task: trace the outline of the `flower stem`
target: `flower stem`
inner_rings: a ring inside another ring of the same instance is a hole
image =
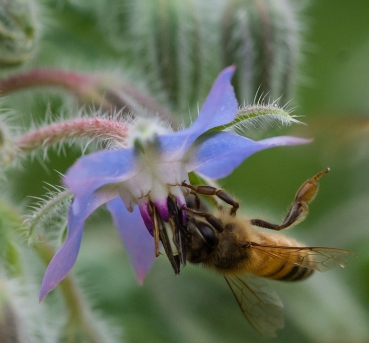
[[[65,342],[77,342],[74,338],[76,335],[81,334],[89,338],[88,342],[95,343],[103,343],[103,340],[99,336],[95,329],[89,320],[88,315],[89,308],[82,295],[81,295],[75,282],[71,275],[68,275],[60,284],[59,288],[62,294],[68,314],[68,319],[64,330],[67,331],[67,338]],[[10,227],[14,233],[22,233],[24,227],[22,218],[15,208],[0,200],[0,211],[5,227]],[[47,243],[45,238],[40,236],[37,244],[32,246],[41,260],[45,263],[45,265],[49,264],[56,251]],[[13,255],[16,253],[14,250],[12,259],[6,261],[10,264],[11,276],[15,277],[23,275],[22,265],[19,259],[21,257]]]
[[[65,212],[61,210],[64,204],[68,206],[70,205],[73,195],[69,190],[64,190],[58,189],[58,192],[54,194],[46,201],[38,207],[34,207],[35,211],[29,216],[25,219],[24,223],[28,228],[28,240],[29,244],[33,245],[37,228],[43,224],[44,224],[44,218],[51,216],[53,222],[58,222],[57,213],[55,213],[55,209],[58,209],[58,212]]]
[[[25,152],[31,151],[41,147],[54,144],[67,139],[82,138],[90,138],[111,139],[119,142],[124,143],[127,136],[128,126],[111,119],[93,118],[79,118],[77,119],[68,120],[58,123],[54,123],[50,125],[37,129],[19,137],[15,143],[18,149]]]
[[[71,276],[66,276],[63,281],[60,282],[59,287],[64,299],[68,313],[68,319],[66,325],[66,341],[75,342],[73,336],[83,333],[89,338],[92,343],[102,343],[94,329],[90,324],[86,315],[86,309],[84,305],[83,299],[77,288],[76,284]],[[45,240],[41,238],[39,244],[34,246],[41,260],[47,264],[50,262],[55,253],[54,249],[47,244]]]
[[[0,93],[4,95],[20,90],[35,87],[61,87],[75,95],[81,102],[91,102],[109,113],[115,113],[122,110],[134,112],[143,109],[149,110],[148,112],[158,116],[174,125],[174,119],[170,112],[159,104],[156,100],[133,85],[108,74],[99,73],[93,74],[84,74],[53,69],[36,69],[34,70],[17,74],[5,79],[0,80]]]
[[[4,94],[10,93],[20,89],[24,89],[36,86],[60,86],[72,91],[78,91],[79,87],[89,85],[91,82],[89,77],[73,72],[69,72],[57,70],[47,69],[37,69],[35,70],[18,74],[10,77],[6,79],[0,80],[0,89],[3,95]]]
[[[98,80],[97,76],[53,69],[36,69],[34,70],[17,74],[5,79],[0,80],[0,91],[2,94],[6,94],[14,92],[18,90],[31,88],[32,87],[47,87],[54,86],[63,88],[73,93],[78,98],[83,101],[90,101],[100,105],[105,110],[112,111],[111,105],[105,101],[103,95],[99,93],[96,87]]]

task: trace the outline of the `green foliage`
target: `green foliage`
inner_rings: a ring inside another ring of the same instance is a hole
[[[83,100],[70,90],[50,87],[14,91],[1,100],[2,109],[12,109],[11,122],[3,121],[15,132],[24,132],[36,122],[49,122],[78,112],[83,104],[85,113],[91,113],[90,100],[102,108],[103,90],[112,96],[108,105],[144,103],[149,110],[161,106],[157,112],[167,116],[164,107],[176,115],[174,123],[185,123],[189,111],[194,119],[215,75],[226,65],[237,64],[234,83],[238,98],[247,105],[264,96],[272,104],[278,97],[282,106],[291,100],[299,106],[292,114],[309,125],[296,128],[278,128],[278,134],[291,133],[315,140],[308,146],[270,150],[252,157],[220,185],[240,199],[242,215],[260,216],[278,224],[302,180],[329,166],[332,172],[321,182],[321,188],[306,220],[286,233],[309,245],[337,247],[353,251],[359,258],[351,258],[346,269],[316,275],[300,284],[273,284],[285,305],[286,327],[273,342],[368,342],[369,301],[368,206],[369,183],[368,90],[369,28],[367,23],[369,5],[363,0],[352,3],[342,0],[316,2],[305,9],[292,0],[185,0],[96,0],[8,1],[0,4],[0,79],[25,71],[49,67],[93,74],[103,73],[110,75],[98,90],[100,98],[89,92]],[[80,256],[75,269],[84,276],[80,286],[71,280],[73,287],[61,286],[42,306],[39,316],[39,330],[28,329],[48,338],[32,341],[57,343],[60,336],[72,342],[154,342],[267,342],[249,327],[222,278],[191,266],[184,268],[180,276],[174,277],[169,263],[161,255],[142,288],[136,284],[126,255],[109,218],[101,211],[89,220]],[[64,197],[54,204],[51,200],[38,208],[35,198],[45,197],[44,182],[60,183],[60,175],[53,170],[64,173],[79,155],[75,148],[64,147],[51,151],[46,159],[39,155],[7,170],[1,183],[3,199],[0,203],[0,288],[16,279],[23,295],[37,300],[37,293],[21,286],[40,283],[50,252],[27,246],[22,215],[34,206],[46,215],[33,217],[31,238],[50,238],[49,231],[56,222],[60,227],[70,200]],[[290,112],[271,106],[242,114],[237,121],[255,124],[262,116],[293,121]],[[0,156],[6,165],[14,158],[11,136],[1,120]],[[74,308],[82,318],[70,332],[63,328]],[[47,307],[61,314],[59,327],[49,324]],[[258,138],[275,134],[275,128],[268,127],[257,132]],[[114,331],[115,326],[124,327],[124,335]],[[191,174],[194,185],[203,182]],[[56,237],[59,243],[65,230]],[[0,293],[0,313],[3,299]],[[9,142],[11,149],[3,148]],[[12,299],[19,298],[10,292]]]

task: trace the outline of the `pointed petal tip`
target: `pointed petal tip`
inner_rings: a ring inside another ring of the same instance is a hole
[[[237,68],[236,69],[236,65],[233,64],[229,66],[224,69],[224,70],[228,70],[233,73],[234,73]]]
[[[308,144],[314,141],[313,140],[312,138],[304,138],[293,136],[276,136],[274,137],[273,137],[257,141],[258,144],[260,144],[268,146],[286,146]]]
[[[142,286],[144,282],[144,280],[146,276],[147,272],[141,271],[137,272],[136,273],[136,278],[139,285]]]
[[[39,304],[41,304],[41,303],[45,297],[47,295],[44,295],[40,293],[39,298]]]
[[[152,250],[152,254],[150,254],[150,256],[154,256],[152,259],[151,257],[149,262],[145,261],[142,262],[137,264],[138,263],[133,264],[133,269],[138,283],[141,287],[143,285],[148,273],[151,269],[156,259],[154,252]]]
[[[314,140],[314,138],[305,138],[307,139],[300,138],[303,140],[307,143],[312,143]]]
[[[235,65],[231,65],[225,68],[219,73],[218,78],[220,78],[224,75],[228,74],[229,80],[232,78],[234,73],[236,69],[236,66]]]
[[[58,284],[52,285],[54,284],[49,284],[49,285],[45,282],[43,280],[41,287],[39,297],[39,303],[41,303],[45,298],[57,285]]]
[[[286,145],[293,145],[308,144],[312,142],[313,142],[314,139],[312,138],[303,138],[291,136],[285,136],[286,139],[285,144]]]
[[[136,278],[137,282],[142,286],[147,275],[149,271],[153,265],[156,259],[156,257],[154,251],[154,247],[150,247],[149,251],[148,249],[143,250],[140,254],[139,259],[133,259],[131,255],[131,261]],[[151,240],[152,244],[153,240]]]
[[[50,268],[51,262],[47,269],[45,273],[45,275],[40,288],[39,300],[40,304],[48,294],[63,280],[66,275],[67,274],[61,273],[57,273],[52,269],[54,268]]]

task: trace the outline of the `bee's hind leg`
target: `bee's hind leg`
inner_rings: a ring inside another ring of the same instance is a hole
[[[328,173],[330,169],[328,167],[326,170],[321,172],[317,174],[313,177],[307,180],[299,189],[296,194],[295,199],[282,224],[281,225],[275,224],[270,223],[260,219],[254,219],[250,220],[250,224],[257,226],[270,229],[279,231],[289,227],[300,222],[305,219],[308,213],[308,205],[315,197],[318,191],[319,186],[318,181],[322,176]]]

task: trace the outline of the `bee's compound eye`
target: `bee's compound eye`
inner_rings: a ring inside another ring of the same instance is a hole
[[[207,224],[203,222],[198,222],[197,225],[197,227],[202,236],[204,240],[204,241],[209,248],[213,248],[217,247],[218,243],[219,243],[219,239],[218,235],[212,227]]]

